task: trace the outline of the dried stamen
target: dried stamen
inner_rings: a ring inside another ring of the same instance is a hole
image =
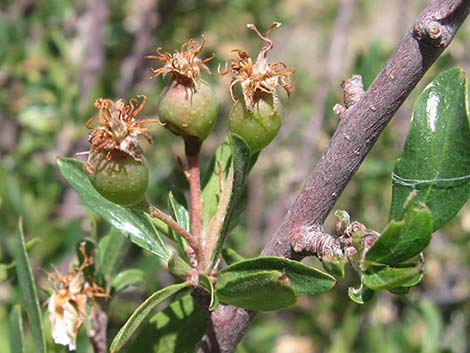
[[[200,76],[201,69],[210,75],[212,74],[206,63],[214,58],[216,54],[213,54],[207,58],[202,60],[197,56],[201,53],[206,41],[203,35],[200,43],[197,42],[192,38],[183,45],[180,51],[175,51],[173,54],[169,53],[161,53],[161,48],[157,48],[156,51],[157,55],[151,56],[146,56],[146,58],[158,60],[166,64],[163,67],[151,69],[155,77],[161,75],[172,74],[175,79],[181,84],[186,85],[192,85],[196,90],[199,86]]]
[[[105,150],[107,153],[106,158],[110,161],[113,151],[119,151],[124,152],[131,156],[136,160],[142,161],[142,157],[140,149],[138,145],[138,136],[143,135],[150,144],[153,141],[148,133],[149,128],[144,125],[156,122],[156,119],[151,119],[137,120],[136,117],[143,109],[147,99],[146,96],[137,96],[143,100],[139,104],[137,99],[130,99],[129,104],[125,104],[122,98],[115,102],[109,99],[100,98],[96,100],[95,105],[98,111],[98,116],[90,118],[85,125],[92,130],[89,135],[90,149],[87,163],[85,163],[84,168],[88,173],[93,173],[95,169],[92,162],[94,156]],[[92,127],[96,122],[96,127]]]
[[[237,100],[235,96],[234,88],[236,84],[240,83],[247,110],[252,111],[254,104],[254,96],[256,92],[263,92],[272,96],[277,111],[278,100],[276,88],[280,85],[290,95],[292,91],[292,86],[290,81],[293,71],[289,70],[284,62],[276,62],[268,64],[266,58],[268,53],[273,47],[273,42],[268,36],[273,29],[282,25],[278,22],[273,22],[264,35],[258,30],[254,24],[248,24],[247,27],[255,32],[261,39],[267,43],[260,51],[254,64],[248,52],[241,49],[235,49],[232,51],[237,53],[239,57],[237,60],[232,60],[231,64],[232,80],[230,88],[231,96],[234,101]],[[220,73],[225,74],[230,71]]]

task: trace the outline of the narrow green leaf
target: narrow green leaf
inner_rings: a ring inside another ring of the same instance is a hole
[[[106,235],[99,241],[96,252],[96,260],[99,271],[101,273],[105,276],[109,276],[114,273],[117,266],[122,257],[122,252],[124,247],[126,243],[126,240],[115,227],[111,227],[107,235]]]
[[[232,155],[229,136],[217,150],[207,169],[206,173],[201,178],[202,193],[201,195],[203,200],[202,223],[204,229],[207,229],[212,218],[216,211],[220,196],[220,179],[224,180],[226,179],[231,162],[231,155]],[[219,165],[222,172],[222,176],[219,175]]]
[[[228,265],[230,265],[236,262],[238,262],[243,260],[246,258],[244,258],[233,249],[231,248],[224,248],[221,253],[223,258]]]
[[[38,296],[37,289],[27,255],[24,238],[22,220],[20,219],[16,233],[16,250],[15,259],[16,263],[18,280],[20,289],[22,306],[27,314],[29,324],[32,334],[35,346],[36,352],[41,353],[46,353],[46,344],[43,329],[42,316]]]
[[[424,325],[424,330],[421,341],[421,353],[427,353],[442,352],[442,342],[445,336],[444,335],[445,330],[441,310],[437,306],[427,299],[423,299],[418,303],[417,310]],[[467,338],[468,340],[468,333]]]
[[[171,285],[160,290],[154,293],[143,302],[133,313],[115,336],[110,347],[110,352],[113,353],[119,351],[129,340],[134,333],[157,305],[170,297],[189,285],[187,282]]]
[[[424,272],[419,272],[413,277],[412,277],[408,280],[401,283],[400,287],[396,287],[392,288],[389,289],[390,292],[396,295],[404,295],[408,293],[411,287],[415,286],[420,283],[424,276]]]
[[[216,294],[220,301],[249,310],[260,311],[271,311],[284,309],[292,305],[296,302],[296,294],[288,277],[280,271],[272,270],[257,270],[235,276],[227,276],[218,282]]]
[[[424,90],[416,101],[409,131],[402,156],[396,163],[394,174],[391,213],[391,219],[400,220],[404,212],[403,204],[411,190],[416,190],[418,194],[418,200],[426,204],[432,213],[433,221],[433,231],[439,229],[451,219],[470,198],[470,127],[468,114],[466,110],[466,103],[468,95],[468,83],[464,72],[459,68],[453,68],[438,75]]]
[[[86,172],[82,168],[82,163],[76,160],[64,158],[57,161],[60,171],[64,177],[77,192],[85,205],[102,217],[113,226],[137,245],[151,252],[167,262],[170,257],[170,254],[157,231],[152,221],[148,215],[142,211],[135,209],[118,205],[111,202],[102,197],[93,187]]]
[[[168,270],[173,274],[181,278],[187,278],[188,275],[190,275],[193,269],[189,263],[184,259],[180,257],[175,253],[173,253],[173,255],[168,262]]]
[[[188,206],[185,197],[183,193],[177,190],[174,190],[168,193],[168,209],[170,210],[170,214],[176,222],[186,230],[190,232],[190,218],[188,210]],[[186,241],[178,234],[174,230],[170,229],[170,234],[172,238],[179,246],[182,251],[183,256],[187,259],[186,250],[185,252],[186,245]]]
[[[133,342],[130,346],[128,352],[176,353],[194,353],[202,337],[206,331],[207,323],[207,312],[195,304],[190,294],[186,294],[177,300],[172,302],[166,309],[154,315],[142,329],[138,339]]]
[[[4,264],[0,264],[0,283],[12,277],[16,274],[15,267],[16,269],[16,265],[15,262],[10,262],[12,263]]]
[[[218,304],[215,294],[215,289],[213,284],[210,278],[204,273],[200,273],[199,276],[199,285],[208,292],[210,296],[209,309],[210,310],[214,310]]]
[[[143,284],[145,280],[145,275],[143,271],[138,269],[128,269],[117,274],[114,278],[112,282],[112,287],[115,292],[118,292],[130,286],[137,286]]]
[[[391,267],[387,266],[383,267],[375,267],[375,266],[368,269],[363,275],[363,281],[364,285],[373,290],[378,290],[391,289],[405,285],[411,281],[413,281],[422,273],[422,269],[420,266],[398,267]]]
[[[209,173],[203,182],[204,187],[202,193],[204,208],[202,214],[202,221],[203,227],[208,233],[210,229],[211,234],[208,234],[210,244],[214,244],[212,254],[211,264],[210,268],[212,268],[219,257],[226,235],[228,232],[237,203],[241,195],[244,184],[249,171],[253,164],[250,150],[245,141],[239,136],[235,134],[230,134],[216,152],[216,154],[209,168]],[[225,200],[226,205],[221,205],[223,212],[217,212],[218,206],[221,200]],[[221,190],[220,179],[227,183],[231,181],[231,185],[227,185]],[[230,195],[224,195],[223,191],[230,192]]]
[[[227,233],[229,229],[234,211],[239,200],[249,172],[252,166],[251,159],[251,153],[249,148],[245,141],[239,136],[231,133],[232,162],[234,170],[233,181],[231,192],[232,194],[228,206],[221,233],[218,239],[216,247],[212,257],[212,264],[211,268],[213,267],[218,259],[224,243]]]
[[[381,235],[366,254],[365,259],[367,261],[384,264],[393,265],[397,265],[416,256],[428,246],[432,236],[432,217],[428,208],[422,204],[408,207],[403,221],[391,221]]]
[[[181,191],[175,189],[168,193],[168,205],[172,216],[177,222],[181,226],[188,231],[190,231],[190,218],[188,210],[188,205],[184,195]]]
[[[11,310],[9,319],[10,323],[10,349],[11,353],[23,353],[24,351],[23,345],[24,339],[23,326],[23,322],[21,308],[20,304],[15,304]]]
[[[280,271],[288,277],[294,290],[297,295],[303,294],[312,295],[320,294],[329,291],[335,285],[336,281],[333,277],[315,268],[311,267],[299,262],[279,257],[256,257],[258,258],[249,259],[234,263],[219,273],[219,281],[224,280],[224,277],[230,278],[242,276],[260,271],[264,271],[275,270]]]
[[[13,261],[9,263],[0,263],[0,283],[16,275],[16,265],[15,261]],[[39,238],[35,237],[27,241],[25,246],[27,251],[29,251],[32,247],[38,243],[39,239]]]

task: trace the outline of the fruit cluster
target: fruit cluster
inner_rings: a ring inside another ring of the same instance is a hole
[[[138,120],[137,116],[142,110],[146,102],[146,96],[140,96],[141,100],[131,99],[128,104],[121,100],[116,101],[100,98],[95,103],[99,115],[86,122],[89,128],[95,123],[89,135],[90,148],[84,168],[89,173],[91,182],[99,193],[112,202],[125,205],[135,205],[143,199],[148,183],[148,167],[138,143],[138,136],[143,135],[151,144],[152,140],[148,134],[149,126],[155,119]],[[269,144],[275,137],[280,129],[282,117],[282,108],[277,93],[277,87],[281,86],[290,96],[292,89],[290,81],[293,72],[282,62],[268,63],[267,54],[273,47],[273,43],[268,36],[273,29],[281,25],[275,21],[264,35],[252,24],[246,25],[252,30],[266,43],[262,48],[254,64],[248,52],[240,49],[233,50],[238,54],[238,58],[231,61],[230,68],[221,74],[231,73],[232,77],[230,91],[234,104],[229,117],[229,130],[243,138],[253,154],[258,152]],[[171,75],[171,79],[160,96],[157,109],[160,122],[173,133],[182,137],[185,142],[187,154],[198,155],[201,145],[213,129],[218,113],[218,103],[217,98],[209,83],[201,79],[201,71],[212,74],[206,64],[213,56],[203,59],[199,58],[206,42],[203,35],[200,42],[191,39],[182,46],[181,50],[173,53],[162,53],[160,47],[156,51],[156,55],[146,57],[162,62],[163,66],[153,69],[153,77]],[[236,89],[239,83],[241,90]]]

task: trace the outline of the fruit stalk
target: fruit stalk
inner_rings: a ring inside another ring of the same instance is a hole
[[[187,161],[188,173],[186,174],[190,190],[190,203],[191,207],[190,211],[191,231],[193,235],[199,242],[199,248],[203,248],[202,244],[201,229],[201,216],[202,210],[201,187],[200,181],[199,158],[201,143],[199,139],[186,137],[185,140],[185,152]]]
[[[197,238],[186,230],[180,225],[169,215],[152,205],[149,205],[148,213],[153,217],[158,219],[165,223],[176,232],[182,236],[188,243],[197,254],[199,250],[199,243]]]

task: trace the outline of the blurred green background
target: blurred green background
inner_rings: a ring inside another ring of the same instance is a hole
[[[208,64],[214,73],[233,56],[232,48],[246,49],[255,57],[263,43],[245,25],[253,22],[263,31],[275,19],[284,25],[271,34],[275,46],[270,55],[272,61],[282,60],[295,70],[293,96],[288,100],[283,96],[285,117],[280,135],[261,155],[250,177],[246,195],[246,212],[228,242],[245,256],[255,256],[278,226],[297,194],[305,177],[323,152],[339,120],[330,108],[342,100],[340,82],[354,73],[361,74],[367,88],[428,1],[421,0],[376,1],[372,0],[292,0],[288,1],[248,0],[142,0],[138,1],[96,0],[0,0],[0,264],[12,261],[14,233],[19,214],[24,216],[27,239],[38,238],[30,253],[42,300],[46,300],[48,287],[47,276],[41,269],[51,270],[51,263],[65,270],[73,260],[75,243],[84,238],[99,238],[108,227],[80,206],[78,197],[60,177],[55,162],[57,156],[72,156],[88,149],[85,121],[95,114],[93,104],[96,98],[131,98],[144,93],[149,99],[141,117],[154,117],[159,94],[165,82],[160,79],[150,80],[152,62],[143,58],[159,47],[171,53],[191,37],[207,36],[207,45],[202,57],[215,53],[217,57]],[[274,314],[259,314],[238,352],[306,353],[311,352],[469,352],[470,282],[470,207],[467,203],[454,220],[436,234],[427,250],[424,281],[404,298],[381,293],[369,304],[360,306],[348,300],[347,289],[355,278],[343,279],[332,292],[316,298],[302,298],[294,308]],[[347,210],[354,219],[380,231],[388,221],[392,171],[405,139],[413,101],[421,89],[441,70],[457,65],[470,73],[470,24],[467,20],[450,46],[403,105],[345,191],[335,208]],[[154,145],[143,144],[151,170],[150,198],[157,204],[166,205],[165,196],[170,186],[186,187],[175,157],[183,152],[182,142],[159,125],[151,129]],[[136,306],[152,291],[174,280],[160,266],[157,259],[129,244],[119,266],[144,269],[148,277],[144,285],[132,288],[112,299],[110,310],[110,337]],[[204,145],[202,164],[206,163],[225,136],[230,106],[229,77],[204,77],[213,84],[222,106],[216,131]],[[8,311],[18,299],[17,282],[14,278],[0,283],[0,340],[3,352],[8,353]],[[81,332],[78,352],[92,352],[85,334]],[[54,345],[49,336],[50,352],[66,352],[65,348]],[[331,215],[325,227],[332,231],[335,220]]]

